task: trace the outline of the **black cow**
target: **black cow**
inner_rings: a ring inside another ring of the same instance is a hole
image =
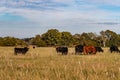
[[[100,47],[97,46],[95,47],[97,52],[104,52],[104,50]]]
[[[120,51],[118,48],[118,46],[111,46],[110,49],[111,54],[112,52],[116,52],[119,53]]]
[[[25,48],[14,48],[14,53],[15,55],[20,54],[24,54],[24,56],[29,49],[28,47],[23,47]]]
[[[83,50],[83,47],[85,46],[80,45],[76,45],[75,48],[75,54],[82,54]]]
[[[68,53],[68,48],[64,46],[58,46],[60,47],[56,47],[56,50],[58,54],[59,52],[63,54],[61,55],[67,55]]]

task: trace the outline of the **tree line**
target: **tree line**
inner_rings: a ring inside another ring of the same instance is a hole
[[[71,47],[79,44],[84,45],[91,45],[103,47],[108,47],[112,45],[114,45],[119,46],[120,44],[120,34],[118,34],[110,30],[102,31],[101,31],[99,35],[95,33],[91,32],[87,33],[83,32],[85,33],[79,34],[77,33],[73,35],[69,32],[65,31],[61,32],[59,30],[55,29],[51,29],[46,32],[40,35],[41,34],[39,34],[34,37],[21,39],[13,37],[7,36],[9,37],[0,37],[0,46],[15,46],[22,45],[20,46],[34,45],[38,47],[42,47],[55,46],[67,46]]]

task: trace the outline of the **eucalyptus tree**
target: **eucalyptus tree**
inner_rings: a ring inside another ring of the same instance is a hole
[[[107,37],[105,31],[102,31],[100,32],[102,41],[103,47],[107,47],[106,46]]]
[[[45,41],[42,40],[40,35],[36,35],[35,37],[30,40],[30,44],[35,45],[38,47],[42,47],[46,46],[46,45]]]
[[[43,36],[41,36],[43,41],[45,41],[45,43],[49,46],[60,45],[61,39],[61,33],[56,29],[51,29],[49,30],[45,33],[41,35]]]
[[[118,34],[110,30],[106,30],[105,33],[107,37],[108,41],[107,45],[108,43],[108,46],[114,45],[118,46],[119,45],[119,41],[120,39]]]
[[[61,41],[62,45],[71,46],[73,45],[73,40],[74,42],[73,35],[71,33],[66,31],[67,32],[63,31],[65,32],[61,32],[61,37],[62,43]]]

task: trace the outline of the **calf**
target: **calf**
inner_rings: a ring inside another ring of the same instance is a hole
[[[35,46],[33,46],[33,49],[35,49]]]

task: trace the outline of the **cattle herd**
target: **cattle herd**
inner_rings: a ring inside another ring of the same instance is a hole
[[[76,45],[75,48],[75,52],[76,56],[78,54],[82,55],[81,54],[87,55],[90,54],[97,54],[95,53],[99,52],[103,53],[104,51],[101,47],[95,46],[86,46],[80,45]],[[16,48],[15,46],[14,50],[14,54],[16,54],[14,55],[21,54],[25,55],[29,49],[28,47],[20,48]],[[63,55],[67,55],[68,53],[68,47],[66,46],[59,46],[57,47],[56,48],[56,52],[62,54]],[[111,53],[115,52],[120,53],[120,51],[117,46],[113,46],[113,44],[109,49]],[[35,49],[35,47],[32,48]]]
[[[76,56],[78,54],[82,55],[81,54],[87,55],[90,54],[97,54],[95,53],[99,52],[103,53],[104,51],[101,47],[97,46],[86,46],[80,45],[76,45],[75,48],[75,52]],[[56,47],[56,52],[58,53],[62,53],[62,55],[67,55],[68,53],[68,47],[63,46],[60,46]],[[115,52],[120,53],[120,51],[117,46],[112,46],[114,45],[110,46],[110,48],[109,48],[111,53]]]
[[[96,52],[103,52],[103,49],[101,47],[89,46],[76,45],[75,48],[75,54],[96,54]],[[56,47],[56,52],[58,53],[62,53],[64,56],[64,54],[67,55],[68,53],[68,47],[62,46],[58,46],[60,47]]]

